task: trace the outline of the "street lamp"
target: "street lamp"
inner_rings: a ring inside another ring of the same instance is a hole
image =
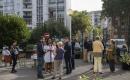
[[[72,34],[72,24],[71,26],[72,20],[71,16],[73,13],[72,9],[70,9],[68,10],[69,20],[70,20],[69,24],[70,36],[70,42],[72,38],[72,35],[71,37]]]

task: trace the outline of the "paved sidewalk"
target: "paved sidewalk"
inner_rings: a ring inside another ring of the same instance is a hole
[[[100,74],[94,75],[92,70],[89,69],[92,68],[92,65],[90,65],[86,63],[85,63],[81,60],[76,60],[76,69],[71,73],[73,74],[68,75],[64,75],[63,78],[63,80],[80,80],[79,77],[83,74],[84,74],[90,77],[90,79],[88,80],[94,80],[96,76],[103,78],[103,80],[130,80],[130,71],[123,71],[119,68],[121,67],[116,67],[116,71],[115,73],[111,73],[109,69],[108,65],[104,67],[103,72],[105,73],[101,75]],[[32,67],[28,68],[30,67],[24,67],[26,68],[22,68],[18,69],[18,72],[14,74],[12,74],[8,71],[10,71],[10,68],[0,68],[0,80],[37,80],[36,74],[36,70],[31,68]],[[49,75],[47,75],[46,73],[45,78],[44,80],[52,80],[51,77],[53,76]],[[57,80],[59,79],[54,79]],[[43,80],[42,78],[41,80]]]
[[[18,72],[14,74],[12,74],[8,71],[10,71],[10,68],[0,68],[0,80],[37,80],[36,74],[36,70],[31,68],[29,68],[25,67],[27,68],[22,68],[18,69]],[[67,79],[69,78],[80,75],[81,74],[85,72],[91,68],[91,65],[87,65],[87,63],[85,63],[81,60],[76,60],[76,69],[71,73],[73,74],[68,75],[64,75],[63,78],[65,80],[69,80],[71,79]],[[45,79],[43,80],[51,80],[51,77],[53,77],[49,75],[45,75]]]
[[[108,66],[105,66],[103,70],[103,74],[93,74],[93,71],[91,70],[86,71],[88,72],[82,73],[90,78],[88,79],[91,80],[95,80],[96,77],[101,78],[103,80],[130,80],[130,71],[125,71],[121,70],[121,68],[120,67],[116,67],[116,72],[115,73],[111,73]],[[75,76],[65,79],[66,80],[80,80],[80,76],[82,75],[77,75],[79,76]]]

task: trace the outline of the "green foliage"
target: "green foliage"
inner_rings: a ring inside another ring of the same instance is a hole
[[[72,17],[72,33],[74,34],[78,32],[78,31],[85,32],[85,31],[90,32],[92,30],[90,17],[89,17],[87,12],[85,11],[77,12],[79,11],[73,11],[73,14],[71,15]]]
[[[80,80],[90,80],[90,78],[86,75],[81,75],[80,78]],[[95,80],[104,80],[102,78],[96,77]]]
[[[46,33],[49,33],[52,38],[57,37],[57,38],[61,38],[67,36],[69,36],[69,29],[68,31],[67,27],[65,27],[63,23],[54,22],[48,21],[41,26],[36,27],[32,32],[30,40],[30,42],[35,43],[40,39],[40,35],[41,37],[44,33],[48,32]]]
[[[128,15],[130,11],[130,0],[102,0],[103,2],[103,15],[111,17],[116,16],[120,16],[122,13],[123,11],[123,14]]]
[[[27,40],[29,38],[30,34],[29,29],[27,27],[26,23],[21,17],[15,16],[9,16],[5,15],[7,16],[0,15],[0,33],[1,39],[0,40],[0,44],[5,45],[10,45],[11,44],[13,40],[17,40],[18,42],[22,40]]]
[[[32,44],[28,44],[26,47],[26,51],[32,51],[35,47],[36,46]]]
[[[89,80],[89,77],[85,75],[81,75],[83,76],[80,76],[80,80]]]
[[[130,55],[126,52],[123,56],[122,54],[120,61],[129,65],[130,65]]]
[[[95,27],[93,33],[94,31],[94,36],[99,36],[103,35],[103,29],[100,27]]]

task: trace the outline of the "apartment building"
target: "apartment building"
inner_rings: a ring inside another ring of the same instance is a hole
[[[36,17],[37,19],[36,12],[37,14],[36,7],[36,0],[22,0],[23,2],[22,1],[23,9],[22,11],[24,20],[26,21],[29,28],[30,29],[34,29],[32,28],[36,27],[36,21],[37,23]]]
[[[22,14],[21,10],[22,8],[21,1],[23,0],[0,0],[0,13],[6,15],[16,15],[21,16]]]
[[[71,23],[69,22],[71,22],[70,17],[67,13],[70,8],[70,0],[0,0],[0,13],[4,15],[17,15],[23,17],[27,24],[30,30],[31,29],[32,29],[44,23],[44,22],[49,20],[56,21],[63,23],[64,23],[64,25],[69,27]]]
[[[101,26],[101,11],[92,11],[88,13],[91,19],[92,24],[94,27]]]
[[[49,9],[49,20],[56,21],[63,23],[64,23],[64,25],[69,27],[70,25],[69,21],[70,22],[71,21],[69,17],[68,12],[71,6],[69,5],[71,4],[70,1],[72,0],[48,0],[49,2],[48,1]]]

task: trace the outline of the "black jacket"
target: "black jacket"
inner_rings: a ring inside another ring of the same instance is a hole
[[[92,41],[88,41],[84,42],[84,48],[88,50],[89,51],[93,51],[92,46]]]
[[[37,52],[38,56],[42,56],[46,53],[44,51],[44,47],[43,43],[39,42],[37,45]]]
[[[71,43],[67,42],[67,44],[66,42],[64,48],[65,52],[64,57],[71,57],[72,56],[71,49]]]
[[[75,42],[73,40],[71,44],[72,48],[72,53],[74,56],[75,52]]]

